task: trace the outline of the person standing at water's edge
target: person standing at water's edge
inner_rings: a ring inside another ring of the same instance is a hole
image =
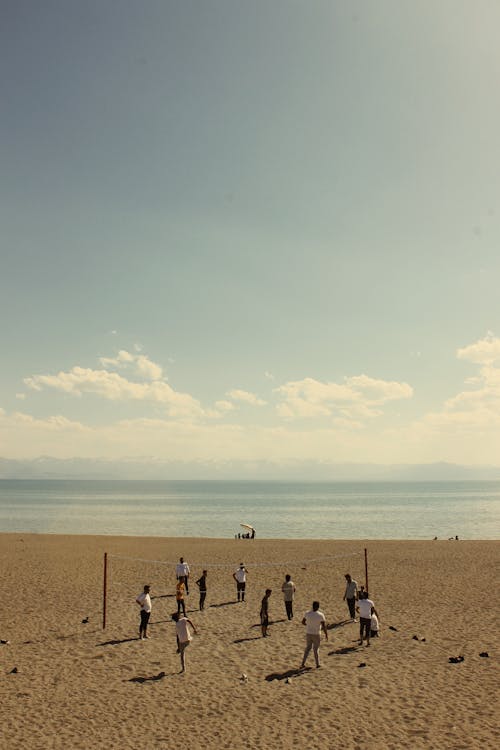
[[[245,601],[245,595],[246,581],[247,571],[243,563],[240,563],[239,568],[233,573],[233,577],[236,582],[237,588],[237,601]]]
[[[317,668],[320,667],[319,655],[320,641],[320,634],[322,629],[324,633],[327,641],[328,639],[328,634],[326,626],[326,620],[325,616],[319,609],[319,601],[313,601],[311,610],[306,612],[302,620],[302,624],[306,626],[306,646],[302,660],[301,669],[305,667],[306,661],[312,647]]]
[[[356,616],[355,605],[358,591],[357,582],[353,580],[350,574],[346,572],[345,576],[346,582],[346,586],[344,595],[343,600],[346,600],[348,605],[351,620],[355,622],[356,620]]]
[[[188,581],[190,573],[190,569],[188,563],[184,561],[183,557],[180,557],[179,562],[176,566],[176,574],[177,580],[184,577],[185,588],[186,594],[189,594],[189,585]]]
[[[265,594],[261,602],[260,616],[261,624],[262,637],[266,637],[269,635],[267,631],[269,623],[269,598],[272,592],[272,589],[266,589]]]
[[[140,640],[148,638],[147,632],[147,628],[152,608],[150,593],[150,585],[144,585],[143,592],[136,597],[136,602],[140,607],[140,621],[139,636]]]
[[[286,574],[285,581],[282,586],[282,591],[284,595],[284,601],[288,620],[291,620],[293,617],[293,601],[296,588],[289,574]]]

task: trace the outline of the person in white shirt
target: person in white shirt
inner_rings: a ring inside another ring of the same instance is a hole
[[[346,585],[345,592],[342,599],[347,601],[348,606],[351,620],[355,622],[356,621],[355,614],[355,605],[357,594],[358,589],[356,581],[352,579],[351,575],[348,573],[345,574]]]
[[[282,585],[282,591],[284,595],[284,601],[288,620],[293,619],[293,601],[296,588],[289,574],[286,574],[285,581]]]
[[[142,593],[137,596],[136,603],[141,607],[140,612],[140,618],[139,639],[148,639],[147,628],[152,608],[150,593],[150,585],[145,585]]]
[[[239,568],[233,573],[233,577],[236,582],[237,588],[237,601],[244,601],[245,599],[246,579],[247,571],[243,563],[240,563]]]
[[[360,636],[359,645],[363,645],[363,640],[366,639],[367,645],[368,647],[370,644],[371,618],[374,613],[378,617],[378,613],[375,608],[374,603],[369,597],[368,592],[363,592],[363,598],[358,599],[358,604],[356,608],[360,615]]]
[[[302,620],[302,624],[306,626],[306,646],[302,660],[301,669],[305,668],[306,661],[312,647],[317,668],[320,667],[319,655],[321,629],[324,633],[326,640],[328,640],[328,634],[326,626],[326,620],[325,616],[319,609],[319,602],[315,600],[312,604],[312,610],[306,612]]]
[[[378,618],[376,614],[372,614],[371,616],[370,635],[372,637],[378,637],[379,635],[379,622]]]
[[[185,650],[189,645],[192,639],[190,628],[191,627],[195,635],[197,631],[191,620],[184,616],[180,617],[178,613],[173,613],[172,618],[176,624],[177,651],[180,655],[181,663],[181,672],[185,672],[186,667],[185,660]]]
[[[183,561],[185,560],[181,556],[178,564],[177,562],[176,569],[176,577],[178,581],[182,577],[184,578],[185,590],[186,594],[189,594],[189,585],[188,580],[189,582],[190,569],[188,563]]]

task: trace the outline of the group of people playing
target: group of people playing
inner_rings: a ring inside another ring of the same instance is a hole
[[[359,645],[363,645],[363,640],[369,647],[371,638],[379,635],[379,619],[374,603],[363,586],[359,586],[350,574],[345,573],[346,585],[343,599],[347,602],[351,621],[357,623],[356,612],[358,612],[360,628]],[[176,567],[176,593],[177,611],[171,616],[176,625],[177,648],[181,661],[181,672],[185,671],[185,651],[192,639],[192,634],[197,632],[193,623],[186,615],[184,595],[189,594],[189,583],[190,571],[189,566],[181,557]],[[328,641],[328,632],[324,613],[320,611],[320,602],[313,601],[311,610],[305,613],[301,623],[306,627],[306,645],[300,669],[305,669],[309,651],[313,650],[316,666],[320,667],[319,654],[321,631]],[[148,638],[147,629],[152,609],[150,591],[150,585],[145,585],[142,593],[137,596],[136,601],[140,608],[140,619],[139,636],[141,640]],[[281,587],[288,621],[293,619],[293,604],[296,587],[288,573]],[[236,585],[237,602],[245,602],[246,581],[248,572],[245,565],[241,563],[233,575]],[[268,637],[269,617],[269,600],[273,590],[268,588],[261,601],[260,620],[262,637]],[[199,590],[199,609],[203,612],[207,591],[207,569],[196,582]]]
[[[343,598],[347,603],[351,620],[357,623],[356,612],[360,613],[359,614],[360,634],[359,639],[359,645],[362,645],[365,638],[368,647],[370,644],[370,637],[378,637],[379,633],[379,619],[374,603],[370,598],[368,593],[362,584],[359,588],[357,582],[353,579],[349,573],[345,573],[346,585],[345,592]]]

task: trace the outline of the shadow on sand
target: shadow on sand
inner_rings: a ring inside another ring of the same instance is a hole
[[[347,619],[334,623],[332,623],[327,625],[327,629],[330,630],[345,626],[345,625],[353,623],[352,622],[352,620],[348,619]]]
[[[236,644],[241,643],[249,641],[257,640],[261,640],[261,636],[252,636],[254,637],[249,637],[237,639],[232,642]]]
[[[117,645],[124,643],[140,640],[137,636],[132,638],[119,639],[115,639],[100,643],[96,644],[96,646],[100,646]]]
[[[157,681],[162,679],[166,677],[166,673],[162,671],[159,674],[148,677],[134,677],[124,681],[129,682],[133,682],[142,684],[146,682],[153,681]],[[177,673],[171,673],[171,676],[175,674]]]
[[[280,680],[284,680],[292,678],[303,674],[311,669],[310,667],[303,667],[305,668],[290,669],[285,672],[281,673],[272,673],[266,676],[265,679],[267,681]]]
[[[345,655],[356,652],[359,650],[359,646],[347,646],[345,647],[333,650],[328,652],[328,655]]]

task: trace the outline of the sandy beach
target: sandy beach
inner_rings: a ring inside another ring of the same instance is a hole
[[[15,749],[152,748],[297,748],[320,746],[326,748],[497,748],[500,729],[495,711],[499,686],[497,597],[500,544],[492,541],[320,541],[224,540],[36,535],[0,534],[2,616],[0,622],[1,660],[2,747]],[[370,594],[380,615],[381,636],[368,647],[358,645],[358,625],[349,621],[343,596],[345,571],[364,584],[364,547],[368,554]],[[187,609],[199,632],[187,650],[187,673],[181,675],[171,614],[176,610],[174,562],[182,555],[192,567]],[[316,671],[311,653],[306,671],[299,670],[306,638],[301,618],[316,598],[327,618],[329,641],[321,640],[321,669]],[[152,585],[152,610],[149,640],[138,640],[139,609],[134,600],[146,582]],[[238,605],[232,573],[242,560],[248,569],[247,601]],[[297,588],[292,622],[286,619],[281,584],[289,572]],[[271,588],[269,638],[260,637],[259,604],[266,588]],[[195,581],[205,566],[208,570],[206,610],[199,613]],[[108,552],[107,629],[102,628],[103,552]],[[457,655],[465,658],[459,664],[448,661]]]

